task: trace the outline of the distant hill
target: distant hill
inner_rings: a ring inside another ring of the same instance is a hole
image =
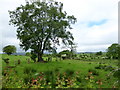
[[[16,53],[11,54],[13,55],[25,55],[27,53],[25,52],[18,52]],[[95,52],[76,52],[76,54],[84,53],[88,54],[87,53],[89,54],[90,53],[97,53]],[[51,54],[48,52],[43,52],[46,54]],[[1,54],[6,54],[4,53],[0,53]],[[105,53],[107,52],[102,52]]]
[[[77,54],[84,53],[98,53],[96,52],[77,52]],[[103,52],[101,53],[105,53],[107,52]]]
[[[97,53],[95,52],[77,52],[77,54],[84,53]]]
[[[25,55],[27,53],[23,52],[18,52],[16,53],[11,54],[13,55]],[[1,54],[6,54],[4,53],[0,53]]]
[[[25,55],[27,53],[25,52],[18,52],[16,53],[11,54],[13,55]]]

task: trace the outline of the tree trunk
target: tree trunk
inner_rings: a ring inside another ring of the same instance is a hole
[[[38,53],[38,62],[43,62],[44,61],[42,57],[42,54]]]

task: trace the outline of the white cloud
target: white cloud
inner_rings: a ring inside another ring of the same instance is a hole
[[[72,30],[73,34],[75,38],[75,42],[79,43],[78,44],[78,46],[77,50],[80,51],[96,51],[100,50],[105,51],[105,47],[107,50],[107,47],[113,43],[117,43],[118,41],[118,4],[117,6],[118,2],[117,0],[84,0],[82,3],[81,0],[75,0],[71,2],[72,8],[73,9],[68,9],[67,0],[65,0],[66,4],[66,8],[65,8],[69,13],[73,12],[74,16],[75,14],[78,19],[78,21],[77,25],[74,25],[74,30]],[[100,25],[96,25],[92,27],[88,27],[88,25],[87,24],[92,21],[94,22],[98,22],[105,19],[109,20],[104,24]],[[100,48],[98,49],[94,50],[96,49],[95,48]],[[93,46],[94,48],[92,48]]]
[[[64,4],[64,9],[68,14],[69,15],[74,15],[77,19],[77,23],[74,25],[72,25],[74,29],[70,31],[73,33],[75,40],[75,41],[78,45],[77,51],[105,51],[110,44],[118,42],[118,0],[56,0],[58,1],[62,1]],[[2,49],[1,47],[5,47],[4,46],[9,44],[13,44],[17,46],[19,51],[21,50],[19,47],[19,40],[17,40],[16,33],[16,28],[13,27],[8,25],[9,23],[9,15],[8,10],[14,10],[14,9],[22,4],[25,4],[25,0],[1,0],[0,3],[0,32],[1,30],[0,35],[2,32],[2,45],[0,42],[0,52]],[[99,25],[93,25],[92,27],[88,27],[88,23],[93,22],[98,22],[105,19],[108,21],[106,23]]]

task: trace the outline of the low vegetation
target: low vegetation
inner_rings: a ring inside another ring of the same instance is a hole
[[[116,77],[115,72],[113,74],[112,72],[116,70],[118,67],[118,60],[102,59],[90,59],[92,60],[87,59],[79,60],[71,59],[67,59],[63,60],[59,58],[56,59],[58,59],[57,62],[55,57],[52,58],[52,61],[44,62],[40,63],[36,62],[36,63],[28,56],[22,56],[16,55],[18,56],[12,55],[10,56],[5,54],[1,56],[3,57],[1,58],[8,58],[9,60],[9,64],[7,64],[3,59],[2,61],[3,67],[2,74],[3,80],[2,84],[3,88],[118,88],[119,86],[117,80],[118,82],[118,77]],[[43,57],[45,60],[49,57]],[[28,60],[30,60],[29,64],[28,61]],[[81,54],[77,55],[80,56],[80,55]]]

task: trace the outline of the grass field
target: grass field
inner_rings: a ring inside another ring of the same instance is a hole
[[[54,57],[53,59],[54,60],[46,63],[35,63],[32,61],[31,60],[29,64],[27,60],[26,59],[30,58],[27,56],[21,56],[9,55],[9,56],[4,54],[3,56],[2,54],[2,58],[7,58],[11,59],[8,61],[11,62],[7,65],[1,58],[0,61],[2,60],[2,68],[3,88],[109,88],[118,87],[117,83],[116,85],[117,77],[115,77],[111,74],[109,73],[111,72],[117,68],[118,61],[116,60],[88,60],[60,60],[56,61]],[[21,60],[21,62],[18,66],[14,64],[18,61],[16,60]],[[44,57],[45,60],[48,57]],[[41,78],[38,78],[39,77]]]

